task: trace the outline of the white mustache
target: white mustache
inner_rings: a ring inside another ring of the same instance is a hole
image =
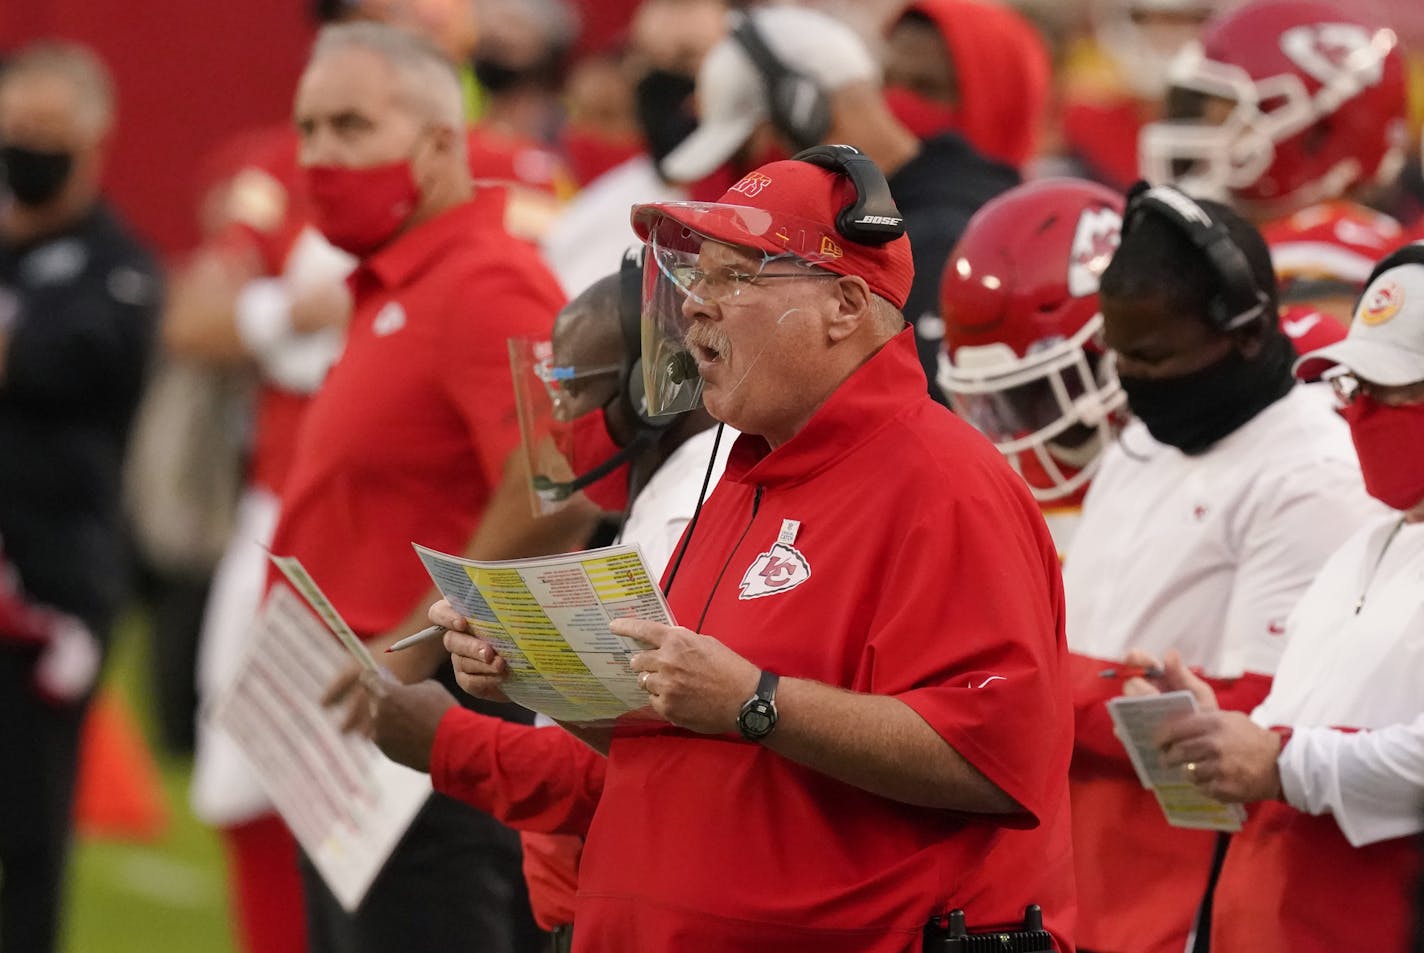
[[[705,323],[698,323],[691,326],[688,331],[685,338],[687,343],[691,346],[701,346],[714,351],[720,356],[725,357],[730,353],[731,341],[725,333],[713,325]]]

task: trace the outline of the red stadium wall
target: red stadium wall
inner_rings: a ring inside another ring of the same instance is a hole
[[[118,124],[108,159],[108,194],[137,229],[166,253],[179,252],[195,243],[195,172],[201,159],[228,136],[246,129],[282,121],[289,113],[293,90],[313,32],[304,0],[244,0],[238,4],[201,0],[0,0],[0,52],[37,38],[54,37],[82,42],[96,50],[114,74],[118,97]]]

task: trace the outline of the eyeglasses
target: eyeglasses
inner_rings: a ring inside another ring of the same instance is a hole
[[[1330,383],[1339,407],[1349,406],[1363,396],[1382,405],[1391,406],[1403,406],[1424,402],[1424,382],[1399,386],[1388,386],[1371,383],[1346,370],[1339,369],[1326,374],[1324,379]]]
[[[830,272],[808,270],[813,266],[803,265],[804,270],[796,272],[766,273],[762,270],[753,272],[731,266],[720,266],[707,271],[690,264],[673,263],[667,269],[674,280],[682,289],[700,299],[722,303],[738,297],[764,280],[781,279],[813,279],[836,278],[840,276]],[[769,259],[765,265],[782,259]]]
[[[586,382],[600,378],[615,377],[623,371],[621,365],[613,364],[582,368],[554,364],[550,361],[535,365],[534,372],[542,383],[556,417],[560,419],[569,419],[577,414],[579,409],[576,405],[583,391]]]

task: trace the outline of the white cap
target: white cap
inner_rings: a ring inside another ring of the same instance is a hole
[[[736,36],[729,33],[708,53],[698,73],[696,88],[700,125],[659,163],[662,174],[672,182],[691,182],[703,178],[734,155],[761,122],[769,118],[767,82]],[[762,40],[779,61],[792,70],[804,74],[827,92],[858,81],[878,82],[880,72],[869,49],[851,27],[818,11],[790,5],[759,8],[748,14]]]
[[[1424,263],[1405,262],[1383,272],[1367,287],[1357,306],[1347,336],[1341,341],[1305,355],[1296,364],[1296,375],[1312,379],[1335,365],[1343,365],[1355,375],[1372,383],[1387,386],[1400,386],[1424,381]]]

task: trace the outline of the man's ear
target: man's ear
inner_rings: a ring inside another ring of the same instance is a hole
[[[1247,360],[1255,359],[1262,351],[1268,334],[1279,333],[1274,327],[1269,326],[1267,322],[1279,322],[1275,312],[1269,311],[1259,320],[1253,321],[1244,327],[1230,332],[1234,347]]]
[[[429,130],[432,145],[436,152],[442,155],[448,155],[454,148],[456,141],[456,136],[462,134],[448,126],[436,124],[431,126]]]
[[[842,276],[834,282],[835,291],[833,301],[835,308],[828,318],[827,333],[830,342],[835,343],[851,336],[873,318],[873,297],[864,279],[856,276]]]

